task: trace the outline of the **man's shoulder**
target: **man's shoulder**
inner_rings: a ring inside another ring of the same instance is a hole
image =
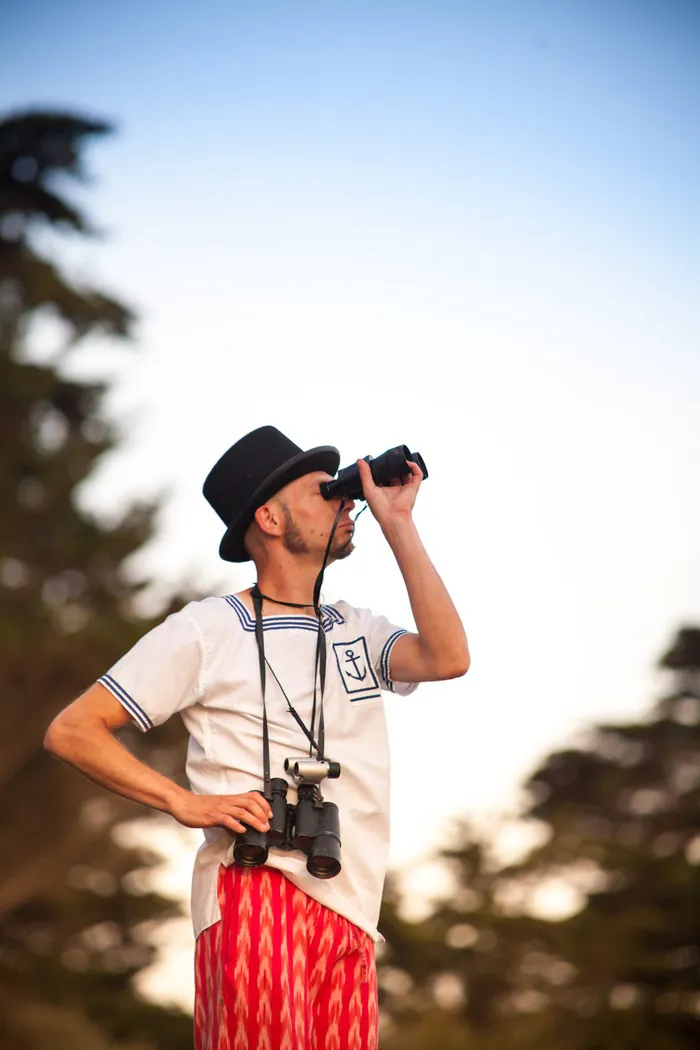
[[[343,599],[339,599],[329,603],[323,603],[322,607],[325,614],[331,614],[335,613],[339,617],[346,618],[358,615],[361,611]]]
[[[183,607],[177,615],[187,618],[195,623],[201,632],[208,633],[222,629],[229,631],[232,626],[240,625],[245,608],[235,595],[218,595],[191,601]]]
[[[350,603],[342,599],[339,599],[323,606],[325,614],[334,618],[336,622],[365,622],[375,618],[375,614],[368,608],[354,606]]]
[[[405,630],[384,614],[378,613],[368,607],[357,607],[344,600],[336,600],[327,609],[332,609],[340,622],[347,624],[349,627],[373,634],[377,639],[400,633],[405,633]]]

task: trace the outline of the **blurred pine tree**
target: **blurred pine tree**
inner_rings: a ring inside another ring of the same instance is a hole
[[[660,664],[673,676],[670,691],[640,723],[596,726],[582,746],[550,755],[526,784],[531,802],[522,817],[540,822],[545,842],[511,868],[497,865],[486,847],[464,829],[460,845],[440,855],[454,875],[454,894],[421,923],[408,923],[400,917],[400,895],[389,883],[380,925],[388,940],[379,962],[381,1006],[387,1025],[384,1050],[597,1050],[695,1050],[700,1041],[700,628],[683,628]],[[582,906],[565,921],[548,921],[531,914],[532,891],[549,879],[564,879],[577,887]]]
[[[527,784],[533,801],[528,815],[545,822],[551,833],[549,841],[531,855],[519,871],[523,877],[536,878],[561,871],[572,873],[585,890],[585,906],[567,921],[546,926],[548,949],[571,962],[575,972],[567,983],[547,992],[554,1033],[562,1045],[585,1048],[597,1046],[631,1050],[643,1044],[646,1050],[689,1050],[700,1043],[700,628],[684,627],[660,662],[672,678],[670,690],[639,723],[601,725],[594,729],[584,747],[553,754]]]
[[[0,800],[0,1045],[6,1050],[99,1050],[126,1045],[133,1049],[191,1047],[191,1022],[186,1016],[141,1002],[131,991],[130,980],[153,956],[139,925],[175,913],[178,907],[152,894],[135,892],[133,874],[152,866],[156,856],[119,847],[111,835],[115,822],[146,812],[108,793],[51,758],[42,748],[43,733],[53,716],[100,675],[153,624],[138,616],[133,603],[145,584],[128,577],[123,564],[152,534],[156,503],[131,507],[109,525],[82,509],[76,497],[81,483],[91,476],[102,455],[116,446],[117,436],[100,412],[105,386],[68,377],[65,359],[85,337],[99,333],[125,339],[134,319],[128,308],[96,289],[74,283],[45,249],[63,232],[86,236],[93,231],[84,213],[64,196],[64,187],[82,177],[85,142],[110,131],[108,125],[70,114],[29,112],[0,121],[0,436],[4,451],[0,467]],[[147,737],[126,729],[129,746],[170,775],[182,766],[184,732],[176,721]],[[48,361],[31,354],[36,321],[49,316],[59,320],[64,343]]]

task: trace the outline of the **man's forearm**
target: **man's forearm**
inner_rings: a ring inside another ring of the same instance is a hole
[[[137,802],[165,812],[171,812],[174,801],[182,795],[183,789],[169,779],[135,758],[113,735],[108,728],[96,723],[87,727],[83,725],[51,727],[45,739],[45,746],[56,757],[70,764],[92,780],[113,792]]]
[[[382,529],[395,556],[406,586],[417,630],[423,649],[438,668],[463,668],[462,674],[469,667],[469,654],[466,636],[461,619],[440,577],[427,554],[411,517],[407,515],[395,518]]]

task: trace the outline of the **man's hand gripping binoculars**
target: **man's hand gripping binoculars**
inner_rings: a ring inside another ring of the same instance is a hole
[[[307,869],[311,875],[323,880],[336,876],[341,870],[340,853],[341,849],[338,807],[333,803],[324,801],[318,784],[325,778],[337,779],[341,773],[340,763],[305,757],[285,759],[284,768],[298,783],[296,804],[287,802],[288,780],[281,778],[270,779],[268,792],[264,794],[272,810],[268,832],[262,832],[250,827],[237,838],[234,848],[234,860],[246,867],[260,866],[267,861],[270,846],[286,851],[299,850],[307,856]]]

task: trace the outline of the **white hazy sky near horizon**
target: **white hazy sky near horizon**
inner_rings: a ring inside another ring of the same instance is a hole
[[[698,356],[700,13],[689,3],[501,3],[232,5],[138,5],[130,0],[105,12],[74,0],[57,10],[38,3],[31,29],[26,11],[16,11],[1,89],[4,110],[42,103],[119,119],[120,134],[89,151],[97,182],[80,195],[110,238],[69,250],[76,271],[136,305],[139,353],[94,342],[73,359],[79,374],[111,377],[108,411],[123,426],[125,442],[84,489],[87,503],[109,514],[135,497],[169,490],[158,536],[134,564],[169,587],[183,577],[225,594],[251,583],[250,568],[225,566],[216,556],[222,526],[199,492],[206,471],[233,439],[271,421],[302,446],[336,443],[344,463],[404,441],[422,453],[431,471],[415,512],[421,533],[467,624],[474,664],[465,680],[421,687],[410,699],[387,699],[392,748],[392,864],[406,868],[443,840],[455,815],[481,818],[517,807],[521,782],[543,756],[595,721],[637,718],[662,686],[653,665],[680,624],[699,620]],[[410,625],[410,610],[397,568],[368,513],[358,523],[357,552],[328,572],[325,591]]]

